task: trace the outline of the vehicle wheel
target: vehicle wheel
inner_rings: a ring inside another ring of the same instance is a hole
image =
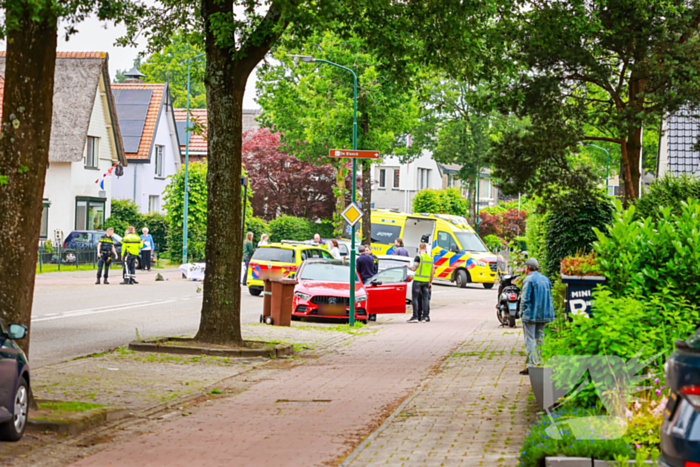
[[[364,319],[365,320],[360,320],[361,323],[365,325],[369,324],[368,323],[368,320]]]
[[[265,323],[269,325],[272,325],[273,323],[273,318],[270,316],[269,316],[265,318]]]
[[[141,264],[141,259],[138,255],[135,259],[135,269],[141,270],[142,269]]]
[[[291,318],[292,321],[301,321],[301,318],[298,316],[292,315]]]
[[[14,415],[12,420],[0,425],[0,439],[7,441],[17,441],[21,439],[25,431],[28,413],[28,404],[29,392],[26,380],[22,378],[14,398]]]
[[[488,290],[492,289],[494,287],[494,283],[483,283],[483,287]]]
[[[264,315],[261,314],[259,320],[260,323],[264,323]]]
[[[466,285],[468,281],[467,273],[463,270],[458,270],[455,277],[456,286],[459,288],[466,288]]]
[[[253,296],[259,296],[262,292],[262,290],[258,288],[248,287],[249,293]]]
[[[514,328],[516,324],[516,320],[515,316],[509,314],[508,319],[508,323],[509,327]]]
[[[77,255],[75,251],[71,250],[68,250],[63,252],[62,257],[62,262],[65,263],[75,263],[77,258]]]
[[[505,303],[502,303],[497,306],[497,318],[499,322],[503,325],[509,324],[508,323],[508,318],[505,316],[504,311]]]

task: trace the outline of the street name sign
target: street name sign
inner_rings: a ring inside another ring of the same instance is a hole
[[[349,158],[374,159],[379,159],[380,151],[364,150],[357,150],[335,149],[330,149],[330,157]]]
[[[362,217],[362,212],[360,207],[356,203],[351,203],[340,215],[347,221],[350,226],[354,226]]]

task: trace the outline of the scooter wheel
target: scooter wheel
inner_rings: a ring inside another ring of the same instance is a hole
[[[516,320],[515,316],[511,315],[509,315],[508,319],[508,323],[509,327],[514,328],[516,325]]]
[[[265,323],[269,325],[272,325],[273,323],[273,318],[270,316],[269,316],[265,318]]]
[[[264,316],[261,314],[259,318],[259,322],[262,323],[264,323]]]

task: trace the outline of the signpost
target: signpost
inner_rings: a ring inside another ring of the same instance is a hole
[[[352,203],[340,214],[347,222],[350,226],[354,226],[361,218],[363,214],[360,207],[354,203]]]
[[[380,151],[360,150],[331,149],[329,155],[330,157],[349,158],[375,159],[379,159]]]

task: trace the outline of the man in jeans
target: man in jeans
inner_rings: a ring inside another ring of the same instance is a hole
[[[538,261],[534,258],[529,258],[525,264],[526,276],[524,280],[521,293],[520,306],[526,345],[527,357],[526,364],[527,368],[519,373],[525,375],[529,374],[529,367],[541,365],[540,348],[545,324],[554,320],[554,314],[550,279],[538,272],[539,266]]]

